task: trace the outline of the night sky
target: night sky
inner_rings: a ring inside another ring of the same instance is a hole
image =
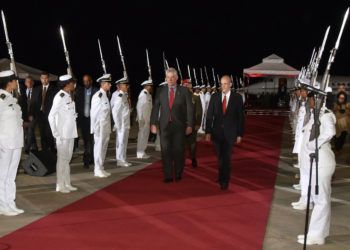
[[[260,62],[262,58],[274,53],[284,57],[287,63],[298,68],[308,63],[313,47],[320,45],[327,25],[332,26],[326,53],[328,59],[329,50],[334,45],[344,13],[350,2],[337,0],[324,4],[319,1],[192,1],[183,2],[177,1],[144,1],[34,1],[2,1],[1,8],[5,11],[10,36],[17,61],[60,75],[66,73],[66,65],[58,29],[61,23],[65,30],[68,49],[70,53],[74,74],[79,77],[84,73],[90,73],[96,80],[102,73],[97,43],[97,37],[101,40],[107,68],[115,80],[122,77],[122,67],[118,53],[116,36],[119,35],[122,43],[129,75],[134,86],[138,85],[148,77],[146,65],[145,49],[149,48],[154,79],[159,83],[163,77],[162,51],[164,51],[171,66],[175,66],[175,57],[179,58],[183,73],[187,76],[186,63],[196,67],[213,66],[221,74],[227,73],[241,76],[243,68],[252,66]],[[340,75],[349,75],[348,68],[350,64],[350,22],[348,22],[332,73]],[[0,58],[8,57],[3,30],[1,26],[0,35]]]

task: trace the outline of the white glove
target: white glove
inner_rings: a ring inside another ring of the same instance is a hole
[[[56,136],[58,137],[55,137],[56,143],[58,145],[62,144],[63,142],[61,137],[60,136]]]

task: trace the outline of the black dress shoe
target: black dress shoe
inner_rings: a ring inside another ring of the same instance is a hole
[[[89,163],[84,163],[84,166],[82,166],[86,169],[89,169]]]
[[[182,176],[181,175],[177,175],[179,176],[176,176],[175,181],[178,182],[182,180]]]
[[[196,159],[192,159],[192,166],[193,168],[197,168],[198,164]]]
[[[173,182],[173,179],[171,178],[166,178],[162,181],[165,183],[168,183]]]
[[[229,186],[229,184],[227,183],[221,183],[220,186],[221,186],[221,190],[227,190]]]

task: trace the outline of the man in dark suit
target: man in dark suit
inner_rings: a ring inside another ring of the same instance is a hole
[[[30,109],[30,112],[39,128],[41,140],[41,147],[43,151],[50,151],[56,153],[55,143],[50,126],[48,120],[48,116],[50,112],[53,102],[53,100],[58,90],[56,86],[50,83],[49,78],[49,73],[43,71],[40,76],[41,85],[34,88],[32,94],[32,101]]]
[[[244,118],[243,101],[242,96],[230,90],[232,85],[231,79],[227,74],[221,78],[221,91],[212,95],[208,108],[206,120],[206,140],[208,141],[213,140],[219,162],[219,176],[218,180],[222,190],[228,189],[231,173],[231,154],[234,143],[241,143],[244,130]]]
[[[186,137],[186,142],[187,146],[189,149],[190,156],[192,161],[192,167],[195,168],[198,166],[196,154],[197,148],[197,133],[201,125],[202,121],[202,104],[199,95],[194,94],[193,91],[193,87],[190,79],[185,79],[182,84],[182,86],[187,87],[191,93],[193,106],[193,117],[194,127],[192,133]]]
[[[22,101],[22,106],[21,104],[22,112],[22,118],[24,122],[23,124],[24,130],[24,147],[25,153],[27,153],[28,154],[30,150],[37,150],[37,144],[34,131],[34,125],[35,125],[34,121],[33,116],[31,113],[32,97],[34,82],[32,77],[30,76],[29,76],[25,78],[25,82],[24,83],[25,87],[22,91],[22,97],[21,95]]]
[[[76,111],[78,114],[77,124],[81,131],[84,143],[84,154],[83,156],[84,168],[89,168],[89,164],[93,164],[94,160],[93,155],[93,147],[94,143],[93,138],[93,134],[90,133],[90,117],[91,101],[92,97],[98,90],[98,88],[94,87],[92,77],[89,75],[83,75],[83,86],[77,86],[75,94]]]
[[[177,86],[178,77],[177,72],[174,68],[169,68],[166,72],[166,76],[167,86],[158,89],[151,115],[151,132],[155,134],[157,133],[157,125],[159,125],[160,133],[160,140],[162,151],[162,156],[164,175],[164,182],[169,183],[173,181],[173,166],[175,169],[175,180],[180,181],[181,179],[185,161],[184,156],[185,136],[192,133],[193,121],[193,107],[191,94],[186,87]]]

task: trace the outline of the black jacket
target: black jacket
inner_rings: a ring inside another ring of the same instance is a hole
[[[243,101],[242,96],[238,94],[231,91],[230,98],[229,98],[225,115],[223,114],[222,105],[222,96],[221,92],[216,93],[212,95],[208,108],[207,112],[206,121],[206,133],[212,135],[214,140],[222,137],[222,134],[226,140],[234,142],[237,137],[242,137],[244,132],[244,118]]]
[[[76,88],[74,102],[75,100],[76,110],[77,114],[78,112],[78,119],[82,117],[84,117],[84,113],[85,97],[85,87],[83,86],[77,86]],[[91,87],[90,106],[91,108],[91,101],[92,97],[99,89],[93,86]]]
[[[28,115],[33,115],[35,118],[38,117],[41,111],[42,97],[42,91],[43,87],[41,84],[38,86],[34,87],[32,94],[31,104],[30,109]],[[57,92],[59,91],[57,87],[52,83],[50,83],[46,93],[44,104],[44,110],[42,111],[47,118],[49,114],[53,103],[53,100]]]
[[[160,130],[164,130],[168,126],[170,119],[174,126],[180,129],[184,129],[187,127],[193,127],[194,123],[193,118],[193,109],[192,96],[188,89],[181,86],[177,86],[175,94],[174,102],[171,111],[169,108],[169,93],[168,86],[158,88],[156,96],[151,115],[151,125],[159,125]]]

